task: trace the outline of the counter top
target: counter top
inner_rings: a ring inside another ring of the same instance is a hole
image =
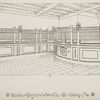
[[[62,43],[58,43],[55,45],[66,46],[88,46],[92,47],[90,46],[95,47],[100,47],[100,44],[82,44],[76,45],[78,44],[72,44]]]

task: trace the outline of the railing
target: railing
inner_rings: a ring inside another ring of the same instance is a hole
[[[70,39],[70,35],[72,31],[73,39],[74,40],[78,39],[77,38],[77,31],[76,27],[58,27],[54,28],[56,29],[56,32],[52,32],[54,31],[52,30],[45,29],[47,30],[38,29],[34,28],[36,29],[22,29],[16,28],[12,27],[14,28],[0,28],[0,42],[7,41],[12,41],[17,42],[15,41],[19,42],[17,41],[21,42],[25,41],[26,42],[42,42],[55,41],[55,39],[59,38],[59,40],[63,41],[67,40],[66,41]],[[100,40],[100,32],[99,27],[81,27],[79,31],[80,35],[80,40]]]
[[[47,42],[52,40],[53,38],[53,36],[54,32],[53,34],[52,30],[45,29],[47,30],[38,29],[34,28],[36,29],[22,29],[21,27],[19,28],[12,27],[14,28],[0,28],[0,42],[6,42],[4,41],[8,42],[7,41],[19,42],[17,41],[22,42]]]

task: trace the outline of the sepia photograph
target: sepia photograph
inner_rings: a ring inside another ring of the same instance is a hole
[[[14,2],[8,2],[4,1],[0,2],[0,84],[1,82],[0,89],[0,98],[5,97],[1,100],[33,100],[31,99],[38,100],[100,100],[100,88],[98,87],[100,83],[100,25],[100,1],[92,2],[86,1],[88,2],[82,2],[49,2],[51,1],[43,2],[28,2],[27,0],[24,2],[14,0]],[[24,88],[28,86],[30,88],[28,91]],[[50,88],[56,90],[52,92],[48,91],[51,90]],[[57,89],[61,86],[61,91]],[[43,87],[47,90],[42,91]],[[31,92],[33,87],[35,91]],[[21,87],[23,89],[16,90]],[[66,91],[65,88],[69,88]],[[45,87],[44,82],[46,85]]]

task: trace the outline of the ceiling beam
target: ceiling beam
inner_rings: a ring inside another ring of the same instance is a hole
[[[37,17],[34,15],[29,13],[28,15],[28,13],[26,14],[22,12],[14,12],[9,10],[7,11],[0,11],[0,13],[5,14],[6,12],[6,14],[19,15],[27,16],[32,17]],[[49,16],[43,15],[38,17],[41,18],[50,19],[51,18],[55,20],[58,20],[57,17]]]
[[[97,11],[87,11],[87,13],[93,14],[97,16],[99,12]]]
[[[34,10],[30,10],[25,8],[21,8],[8,6],[2,5],[4,6],[0,6],[0,7],[5,9],[6,10],[10,10],[8,9],[12,10],[16,10],[21,11],[34,13],[35,15],[36,11]]]
[[[53,18],[58,19],[58,16],[54,15],[50,14],[52,15],[48,14],[44,14],[41,16],[46,16],[50,18],[50,17]],[[41,17],[40,15],[39,17]]]
[[[26,6],[22,4],[16,4],[10,3],[12,4],[8,3],[2,3],[2,7],[6,7],[4,8],[8,7],[7,8],[20,9],[24,10],[22,9],[27,10],[34,12],[36,12],[41,9],[36,9],[32,7]]]
[[[38,13],[37,14],[36,16],[38,16],[43,14],[49,10],[57,6],[57,4],[53,4],[49,6]]]
[[[67,4],[69,5],[64,4],[64,7],[68,9],[72,10],[72,12],[78,11],[80,8],[79,6],[75,5],[73,3],[71,4]]]
[[[37,3],[23,3],[24,5],[33,7],[34,6],[35,7],[44,8],[44,5],[41,5]]]
[[[91,5],[90,4],[86,4],[77,3],[73,4],[76,5],[80,7],[87,8],[91,7]],[[93,5],[92,4],[92,6],[93,6]]]
[[[62,15],[60,14],[55,13],[51,12],[47,12],[49,13],[44,13],[46,14],[58,17]]]
[[[87,8],[81,11],[78,11],[74,13],[67,15],[66,15],[60,18],[63,19],[67,18],[73,16],[74,16],[80,13],[86,12],[93,9],[100,7],[100,5],[96,5],[96,6],[89,8]]]
[[[82,13],[79,15],[82,16],[93,18],[97,19],[97,16],[93,15],[95,14],[85,13],[84,14]]]
[[[47,12],[49,15],[49,13],[54,14],[60,16],[66,14],[66,12],[62,12],[58,10],[59,11],[52,10]],[[45,14],[46,14],[46,13],[45,12]]]
[[[61,5],[59,6],[55,9],[63,10],[69,12],[74,12],[72,13],[76,12],[76,7],[75,9],[72,7],[67,6],[69,5]]]
[[[50,11],[58,11],[64,13],[69,12],[67,13],[71,12],[75,12],[73,11],[67,10],[59,8],[55,8]]]

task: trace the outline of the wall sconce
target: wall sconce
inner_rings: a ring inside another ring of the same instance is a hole
[[[76,29],[79,31],[81,27],[81,23],[78,22],[76,25]]]
[[[22,33],[22,25],[19,25],[18,28],[18,32],[21,33]]]
[[[55,32],[56,32],[56,28],[54,27],[52,27],[52,31]]]

